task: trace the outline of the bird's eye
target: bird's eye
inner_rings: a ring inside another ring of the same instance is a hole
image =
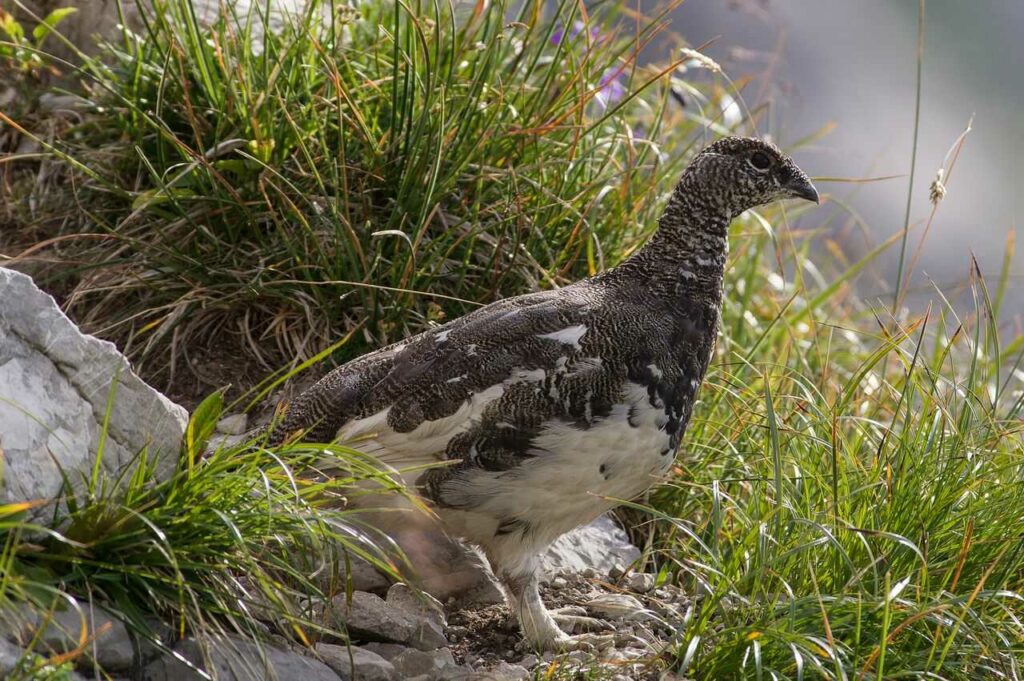
[[[756,152],[749,157],[748,161],[755,170],[764,171],[768,169],[771,164],[771,160],[768,155],[762,152]]]

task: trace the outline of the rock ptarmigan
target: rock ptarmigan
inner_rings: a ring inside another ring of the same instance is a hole
[[[579,647],[585,640],[565,634],[540,599],[535,571],[539,554],[557,537],[650,488],[671,466],[713,352],[721,306],[728,224],[744,210],[784,198],[819,199],[808,177],[774,145],[758,139],[730,137],[718,140],[698,154],[682,175],[649,242],[617,267],[563,288],[498,301],[455,320],[359,358],[337,368],[288,405],[266,436],[271,445],[298,435],[307,441],[349,443],[398,469],[443,460],[452,465],[417,471],[407,482],[432,506],[446,531],[481,548],[502,585],[527,641],[541,650]]]

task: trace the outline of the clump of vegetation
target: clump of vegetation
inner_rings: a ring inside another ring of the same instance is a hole
[[[690,88],[672,70],[637,66],[636,55],[664,26],[659,17],[636,24],[615,5],[588,21],[575,2],[460,5],[312,2],[303,15],[277,24],[254,2],[246,16],[235,16],[227,6],[208,29],[200,27],[189,0],[160,0],[145,29],[86,66],[89,91],[82,121],[53,145],[78,168],[65,213],[50,236],[79,235],[58,243],[67,258],[81,264],[71,272],[64,266],[39,273],[49,286],[66,285],[69,310],[85,327],[118,340],[151,377],[196,342],[245,350],[275,369],[283,359],[312,355],[355,327],[362,331],[346,349],[353,353],[406,335],[437,319],[466,312],[476,303],[573,280],[618,261],[653,227],[664,194],[703,128],[701,114],[681,110],[669,93]],[[618,18],[629,23],[616,30],[606,28]]]
[[[326,628],[311,608],[352,589],[345,566],[358,559],[394,576],[406,571],[400,550],[360,518],[372,503],[353,510],[347,502],[356,494],[405,493],[367,457],[344,447],[293,445],[268,452],[251,441],[232,446],[211,446],[209,442],[221,412],[220,395],[214,394],[192,415],[176,470],[163,477],[145,451],[114,480],[98,465],[82,480],[69,475],[59,505],[41,509],[42,502],[0,504],[0,631],[42,628],[32,621],[71,607],[85,612],[91,603],[122,620],[139,638],[168,651],[177,638],[241,633],[250,637],[271,630],[306,645],[327,633],[343,639],[346,633]],[[91,642],[83,641],[79,649],[53,660],[37,641],[37,655],[23,659],[17,671],[29,680],[89,652]],[[317,474],[318,466],[330,459],[331,475]]]
[[[1021,366],[1024,340],[1001,346],[996,318],[1009,275],[1005,270],[994,301],[979,274],[973,271],[974,315],[962,316],[939,306],[905,320],[890,318],[882,324],[855,299],[847,299],[846,315],[839,306],[848,282],[819,280],[805,252],[786,257],[797,277],[789,282],[753,266],[768,240],[743,249],[734,267],[720,351],[687,437],[687,450],[673,481],[653,493],[652,504],[657,511],[650,539],[659,567],[702,596],[692,607],[689,629],[680,633],[680,667],[698,678],[889,678],[930,676],[951,679],[1011,678],[1019,674],[1024,655],[1021,620],[1024,553],[1020,527],[1024,511]]]
[[[724,131],[725,77],[686,81],[674,64],[639,67],[635,56],[662,28],[661,15],[639,22],[614,4],[587,18],[577,3],[455,6],[322,2],[276,27],[256,3],[247,16],[220,15],[205,32],[189,0],[162,0],[144,30],[83,67],[85,110],[44,147],[68,178],[63,205],[52,191],[34,205],[27,248],[47,236],[55,239],[14,260],[66,295],[66,306],[79,321],[124,345],[153,377],[175,358],[207,343],[245,349],[270,365],[313,354],[355,330],[339,356],[355,354],[497,297],[560,284],[608,266],[629,254],[651,230],[671,182],[706,134]],[[941,299],[925,312],[881,316],[856,297],[855,279],[892,240],[852,264],[813,231],[790,229],[796,214],[772,206],[743,216],[734,227],[720,348],[671,481],[650,496],[644,538],[652,565],[695,595],[687,626],[673,643],[668,664],[692,678],[1019,678],[1024,660],[1024,443],[1022,432],[1024,339],[1001,336],[1000,307],[1008,289],[1008,271],[991,287],[972,269],[973,304],[965,314]],[[320,553],[353,518],[332,516],[317,504],[333,483],[301,483],[311,452],[295,444],[268,460],[226,450],[199,462],[193,446],[172,482],[137,485],[134,477],[68,506],[71,534],[51,535],[42,551],[9,521],[1,563],[21,566],[0,583],[0,598],[34,598],[30,585],[102,595],[130,618],[154,612],[181,622],[248,630],[237,602],[268,602],[301,632],[308,628],[296,596],[323,588],[281,561],[286,544]],[[823,208],[800,218],[805,226],[826,227],[835,214]],[[354,452],[337,451],[359,476],[374,475]],[[258,574],[252,593],[240,591],[235,574]]]

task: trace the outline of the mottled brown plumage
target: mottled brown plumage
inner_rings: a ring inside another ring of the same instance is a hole
[[[272,444],[303,430],[310,441],[353,441],[394,468],[446,459],[453,465],[429,470],[409,480],[434,507],[448,532],[480,546],[503,585],[528,639],[540,648],[572,644],[540,602],[534,573],[536,556],[556,537],[614,507],[616,499],[632,499],[658,480],[672,464],[712,354],[720,314],[729,222],[742,211],[778,199],[797,197],[817,201],[817,194],[805,174],[773,145],[756,138],[723,138],[701,151],[683,174],[649,243],[619,266],[568,287],[499,301],[451,322],[355,360],[335,370],[293,402],[267,436]]]

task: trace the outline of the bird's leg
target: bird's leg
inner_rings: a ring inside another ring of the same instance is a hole
[[[614,637],[585,634],[577,636],[569,636],[557,626],[555,617],[546,609],[540,597],[536,575],[531,571],[526,574],[499,576],[508,593],[509,604],[519,621],[524,638],[530,645],[539,650],[561,651],[566,650],[604,648],[614,643]]]

